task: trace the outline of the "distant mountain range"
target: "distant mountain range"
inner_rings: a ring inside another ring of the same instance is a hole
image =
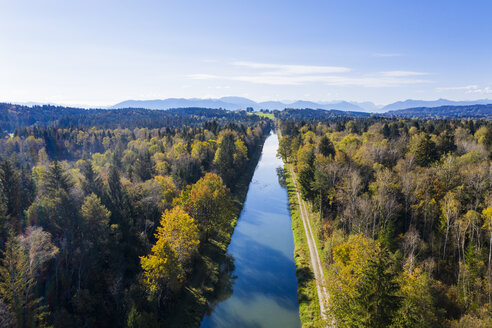
[[[409,99],[404,101],[399,101],[383,106],[376,105],[371,102],[352,102],[344,101],[322,102],[315,102],[300,100],[293,102],[270,101],[258,102],[242,97],[223,97],[218,99],[184,98],[174,98],[150,100],[127,100],[111,106],[102,106],[98,107],[78,105],[69,107],[111,109],[134,108],[165,110],[173,108],[211,108],[215,109],[220,108],[230,110],[246,109],[247,107],[251,107],[257,111],[261,109],[277,110],[292,109],[318,109],[338,111],[355,112],[361,112],[379,114],[386,113],[391,116],[428,117],[460,117],[464,116],[469,117],[485,117],[492,118],[492,113],[489,113],[492,106],[481,107],[476,105],[488,105],[492,104],[492,100],[488,99],[482,99],[470,101],[456,101],[444,99],[439,99],[430,101]],[[35,102],[17,103],[18,104],[31,107],[39,105],[48,105],[41,103]]]
[[[378,106],[371,102],[349,102],[345,101],[323,102],[315,102],[299,100],[291,103],[287,102],[274,101],[256,102],[247,98],[239,97],[223,97],[218,99],[184,98],[174,98],[150,100],[127,100],[109,107],[110,109],[129,108],[161,109],[194,107],[213,108],[221,108],[230,110],[245,109],[250,106],[256,110],[264,109],[275,110],[273,109],[281,110],[288,108],[300,109],[305,108],[330,110],[357,111],[380,113],[394,110],[425,107],[428,108],[446,106],[464,106],[480,104],[492,104],[492,100],[487,99],[483,99],[472,101],[454,101],[445,99],[441,99],[430,101],[408,99],[404,101],[400,101],[383,106]]]
[[[475,105],[459,106],[451,106],[427,107],[421,107],[393,110],[380,114],[384,116],[416,118],[469,118],[492,119],[492,104],[483,105],[481,104],[473,104]]]
[[[214,108],[221,108],[231,110],[244,109],[251,107],[258,111],[259,109],[282,110],[286,108],[302,108],[325,109],[327,110],[332,109],[348,111],[373,111],[378,107],[371,103],[356,103],[343,101],[324,103],[319,103],[301,100],[291,103],[287,103],[276,101],[256,102],[247,98],[237,97],[224,97],[217,99],[205,99],[193,98],[189,99],[181,98],[174,98],[151,100],[130,100],[124,101],[110,107],[111,109],[128,108],[162,109],[177,108],[195,107]]]
[[[440,98],[440,99],[431,101],[415,100],[410,99],[403,101],[399,101],[385,106],[381,108],[381,112],[386,112],[391,110],[395,110],[413,108],[419,108],[423,107],[430,108],[434,107],[451,106],[460,106],[479,105],[492,104],[492,100],[488,99],[482,99],[470,101],[454,101]]]

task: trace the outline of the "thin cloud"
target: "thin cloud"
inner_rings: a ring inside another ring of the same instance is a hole
[[[248,68],[248,74],[226,75],[202,74],[193,74],[186,76],[190,79],[199,80],[213,80],[236,81],[268,85],[302,85],[310,83],[320,83],[329,86],[351,86],[374,87],[389,87],[433,82],[417,77],[429,74],[428,73],[409,71],[391,71],[375,73],[371,75],[354,76],[350,68],[337,66],[290,65],[264,63],[244,61],[232,62],[232,65]],[[344,73],[351,73],[350,76]]]
[[[429,75],[429,73],[424,72],[406,71],[388,71],[380,73],[384,76],[391,77],[403,77],[416,76],[420,76]]]
[[[336,66],[326,66],[304,65],[293,65],[277,64],[263,63],[244,61],[238,61],[233,63],[233,65],[247,67],[251,68],[258,69],[268,70],[268,74],[275,75],[293,75],[316,74],[341,73],[349,72],[351,68]]]
[[[188,76],[188,78],[198,80],[207,80],[218,79],[225,80],[246,82],[258,84],[275,85],[301,85],[309,83],[322,83],[331,86],[351,86],[374,87],[386,87],[399,86],[413,84],[430,83],[431,81],[420,79],[385,77],[354,77],[331,75],[308,75],[288,76],[266,75],[250,75],[228,76],[222,76],[203,74],[193,74]]]
[[[445,91],[464,91],[465,93],[472,94],[492,94],[492,88],[490,87],[484,87],[482,88],[477,85],[469,85],[465,86],[449,87],[444,87],[436,88],[436,90],[440,92]]]

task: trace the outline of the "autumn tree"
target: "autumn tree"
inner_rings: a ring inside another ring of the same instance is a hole
[[[140,258],[145,277],[144,284],[151,295],[160,297],[162,292],[167,288],[173,291],[178,290],[184,280],[185,269],[189,264],[192,257],[196,251],[199,243],[198,236],[198,229],[193,218],[188,215],[181,207],[178,206],[170,210],[165,211],[162,216],[160,225],[157,229],[156,236],[156,243],[152,248],[151,254]]]
[[[180,204],[193,218],[197,220],[197,223],[204,239],[208,239],[211,232],[218,232],[234,218],[234,206],[230,192],[224,185],[221,178],[217,175],[212,173],[208,173],[193,185],[184,190],[176,201],[176,204]]]

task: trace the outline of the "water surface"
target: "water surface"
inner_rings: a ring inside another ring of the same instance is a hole
[[[262,154],[250,185],[245,203],[233,235],[228,252],[234,258],[235,268],[233,275],[237,277],[234,282],[232,295],[224,301],[216,306],[210,316],[205,316],[200,327],[300,327],[299,312],[297,296],[297,282],[293,257],[294,247],[287,191],[280,185],[277,170],[283,166],[282,161],[276,157],[278,145],[278,139],[276,134],[272,134],[266,139]]]

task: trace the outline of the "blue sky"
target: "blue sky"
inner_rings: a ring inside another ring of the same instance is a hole
[[[259,101],[269,100],[370,101],[380,104],[411,98],[428,100],[442,98],[457,100],[492,98],[492,1],[395,1],[164,1],[104,1],[0,0],[0,101],[26,102],[30,101],[69,104],[107,105],[127,99],[153,99],[173,97],[200,97],[243,96]]]

